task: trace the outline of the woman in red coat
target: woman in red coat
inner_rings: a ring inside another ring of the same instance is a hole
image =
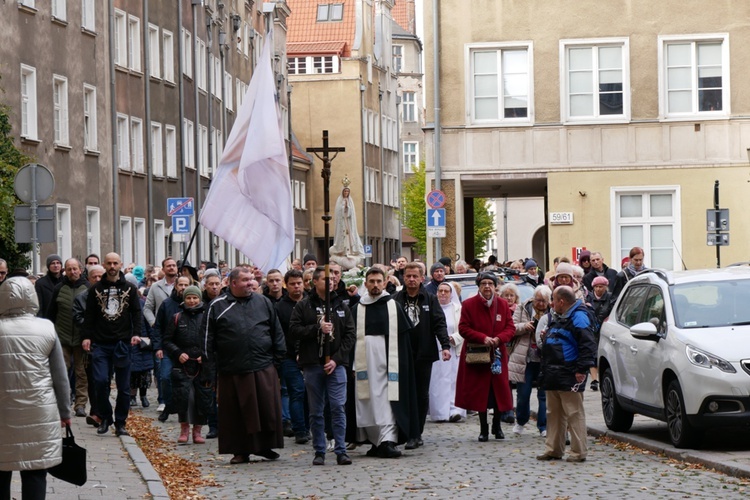
[[[488,441],[488,428],[487,411],[491,406],[494,410],[492,431],[496,439],[505,439],[500,426],[500,412],[512,410],[513,406],[508,377],[506,343],[512,339],[515,333],[515,328],[508,304],[505,300],[494,295],[498,278],[492,273],[480,273],[477,278],[479,293],[463,302],[462,311],[459,326],[459,333],[467,341],[463,344],[472,343],[483,344],[491,347],[493,352],[497,348],[501,349],[502,373],[494,376],[490,369],[491,364],[466,364],[466,347],[462,350],[459,363],[455,403],[457,407],[480,412],[480,430],[479,441]]]

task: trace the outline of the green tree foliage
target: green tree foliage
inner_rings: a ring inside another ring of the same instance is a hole
[[[425,166],[424,162],[420,162],[419,166],[414,168],[412,176],[405,180],[402,186],[402,205],[400,216],[403,226],[409,229],[412,235],[417,241],[415,248],[415,253],[423,256],[426,252],[426,217]]]
[[[489,209],[490,205],[490,201],[484,198],[474,198],[474,237],[475,255],[484,255],[488,239],[495,233],[495,225],[494,214]]]
[[[30,244],[15,244],[14,208],[19,202],[14,191],[13,184],[15,176],[20,167],[29,162],[29,158],[15,147],[11,133],[11,126],[7,107],[0,104],[0,257],[7,261],[9,269],[28,267],[29,262],[25,255],[31,248]]]

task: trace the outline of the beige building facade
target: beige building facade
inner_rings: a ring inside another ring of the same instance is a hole
[[[673,269],[716,266],[716,248],[706,244],[706,210],[713,208],[714,182],[719,180],[721,207],[730,209],[731,244],[721,249],[722,264],[747,260],[746,242],[750,223],[741,213],[748,186],[750,134],[750,95],[742,91],[748,80],[748,54],[743,48],[749,41],[750,3],[733,0],[712,4],[710,17],[702,5],[674,0],[655,2],[643,0],[601,2],[593,0],[571,3],[560,1],[475,1],[468,11],[462,1],[440,1],[438,45],[441,79],[430,78],[434,69],[433,4],[425,8],[425,65],[427,102],[431,102],[437,84],[441,102],[440,123],[436,125],[433,110],[428,106],[426,148],[428,174],[435,171],[435,126],[441,127],[441,179],[455,191],[443,255],[471,253],[470,232],[463,227],[465,199],[501,191],[516,197],[541,196],[546,197],[547,263],[539,263],[546,269],[553,256],[571,254],[574,247],[601,251],[607,263],[618,269],[621,257],[634,245],[646,249],[646,266]]]

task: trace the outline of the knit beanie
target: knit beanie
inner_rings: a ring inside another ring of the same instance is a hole
[[[310,253],[309,253],[305,255],[303,259],[303,265],[310,261],[315,261],[317,264],[317,259],[314,254]]]
[[[564,262],[560,262],[557,267],[555,273],[556,276],[563,275],[567,275],[572,278],[574,276],[573,269],[572,265],[568,263]]]
[[[530,270],[529,269],[538,267],[536,261],[532,259],[528,259],[525,263],[524,267],[525,269],[526,270]]]
[[[192,285],[187,287],[183,293],[183,299],[187,298],[187,296],[192,295],[199,296],[197,297],[202,298],[202,293],[199,287],[194,285]]]
[[[435,271],[439,269],[441,269],[445,270],[445,266],[444,264],[440,262],[437,262],[433,264],[430,269],[430,276],[432,276]]]
[[[46,261],[46,266],[48,269],[52,262],[56,260],[60,262],[62,264],[63,262],[60,256],[56,254],[51,254],[47,256]]]

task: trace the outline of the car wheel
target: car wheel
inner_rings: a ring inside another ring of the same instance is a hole
[[[619,432],[627,432],[631,427],[633,422],[634,414],[623,409],[617,400],[614,381],[612,374],[611,369],[607,368],[604,372],[600,386],[600,390],[603,412],[605,423],[609,429]]]
[[[674,379],[669,385],[667,390],[665,410],[667,423],[671,441],[676,448],[694,448],[701,436],[703,434],[689,422],[686,414],[684,400],[679,382]]]

